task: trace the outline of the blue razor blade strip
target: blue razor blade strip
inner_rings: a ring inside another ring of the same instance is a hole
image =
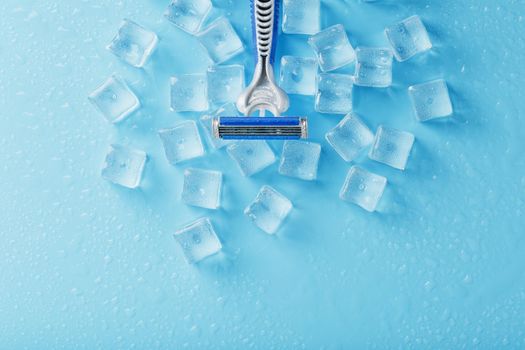
[[[300,136],[281,136],[283,135],[275,136],[254,136],[244,135],[242,136],[223,136],[222,139],[227,140],[296,140],[300,139]]]
[[[223,126],[296,126],[300,124],[300,117],[220,117],[220,125]]]

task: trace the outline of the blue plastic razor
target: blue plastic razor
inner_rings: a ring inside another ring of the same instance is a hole
[[[251,83],[239,97],[237,101],[237,109],[246,117],[214,117],[212,127],[215,137],[225,139],[235,140],[258,139],[296,139],[307,138],[308,134],[307,118],[295,116],[281,116],[289,108],[289,99],[287,95],[275,82],[273,67],[278,30],[280,0],[251,0],[251,5],[253,36],[255,43],[256,65],[253,79]],[[259,110],[259,117],[254,117],[249,115]],[[264,117],[267,111],[271,113],[273,117]]]

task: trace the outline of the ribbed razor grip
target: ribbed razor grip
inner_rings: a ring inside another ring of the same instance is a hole
[[[270,64],[273,64],[274,60],[278,31],[280,0],[251,0],[251,6],[254,40],[256,44],[256,52],[259,60],[262,59],[267,59]]]

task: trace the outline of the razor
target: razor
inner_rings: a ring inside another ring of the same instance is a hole
[[[236,104],[238,110],[245,117],[238,117],[219,116],[214,118],[212,122],[212,129],[215,137],[224,139],[235,140],[258,139],[296,139],[307,138],[308,134],[307,118],[295,116],[281,116],[289,108],[289,99],[287,95],[275,82],[273,65],[275,56],[276,44],[278,33],[280,0],[250,0],[253,36],[255,44],[256,65],[254,75],[251,83],[239,97]],[[266,112],[270,112],[273,116],[266,117]],[[257,111],[259,116],[250,116]]]

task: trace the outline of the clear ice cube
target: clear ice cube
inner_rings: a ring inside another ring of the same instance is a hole
[[[101,172],[101,176],[106,180],[119,185],[132,189],[137,188],[140,184],[147,157],[146,153],[142,151],[125,146],[119,145],[111,145],[110,150],[106,157],[104,166]]]
[[[203,128],[205,129],[208,140],[212,147],[216,149],[220,149],[234,142],[230,140],[226,140],[219,138],[215,137],[213,133],[212,122],[214,117],[224,116],[228,116],[230,117],[235,116],[239,116],[239,113],[235,104],[233,103],[228,103],[219,108],[213,112],[205,114],[200,118],[200,122]]]
[[[211,209],[217,209],[220,205],[220,197],[222,182],[222,172],[217,171],[189,168],[184,171],[184,182],[182,194],[182,201],[188,205]]]
[[[353,161],[363,149],[372,144],[374,138],[373,134],[364,122],[355,114],[352,113],[345,116],[333,129],[326,133],[325,137],[328,142],[343,159],[348,162]]]
[[[123,120],[140,108],[140,101],[123,80],[117,76],[113,75],[104,82],[104,84],[91,93],[88,98],[99,110],[109,122],[116,123]]]
[[[376,161],[380,162],[401,170],[405,169],[415,139],[413,134],[380,125],[375,136],[374,142],[369,152],[369,158]]]
[[[392,81],[392,68],[393,54],[389,49],[377,48],[359,48],[356,49],[357,62],[355,69],[355,84],[360,86],[375,87],[387,87],[391,85]]]
[[[244,89],[245,85],[245,79],[244,66],[240,65],[230,65],[226,66],[216,65],[208,68],[207,74],[208,82],[208,96],[209,104],[213,106],[219,106],[236,101]]]
[[[159,135],[163,144],[167,160],[173,165],[183,161],[202,156],[205,152],[198,130],[196,123],[193,121],[185,121],[172,128],[159,130]]]
[[[279,228],[292,209],[293,206],[289,199],[288,199],[270,186],[263,186],[254,201],[246,208],[244,212],[252,221],[255,225],[268,234],[274,234]]]
[[[319,65],[322,71],[326,72],[334,70],[354,62],[356,58],[355,52],[350,43],[344,27],[339,24],[328,28],[312,36],[308,40],[308,42],[315,52],[318,58]]]
[[[352,166],[348,173],[339,195],[342,200],[354,203],[366,210],[370,212],[375,211],[385,189],[387,181],[385,177],[375,174],[356,166]]]
[[[172,0],[165,12],[164,15],[168,20],[181,29],[191,34],[195,34],[199,31],[204,20],[212,8],[212,4],[210,0]]]
[[[408,18],[400,22],[386,28],[385,31],[387,37],[393,50],[394,55],[398,61],[404,61],[418,54],[431,49],[432,45],[426,29],[419,16],[415,15]]]
[[[107,47],[113,54],[122,60],[131,65],[138,68],[143,67],[157,46],[158,38],[155,33],[147,29],[128,19],[124,19],[119,29],[117,34],[112,41]]]
[[[321,7],[320,0],[283,0],[283,12],[282,31],[287,34],[303,34],[312,35],[318,33],[320,29],[320,9]]]
[[[304,180],[315,180],[317,177],[318,166],[321,152],[321,146],[316,143],[292,140],[289,140],[284,142],[280,165],[279,168],[279,173],[286,176],[295,177]]]
[[[309,95],[315,95],[316,91],[316,82],[318,67],[317,59],[291,56],[283,56],[281,59],[280,74],[280,87],[288,93],[290,94]]]
[[[317,82],[317,91],[315,97],[315,109],[317,112],[331,114],[346,114],[352,111],[352,94],[354,81],[353,76],[341,74],[322,73],[318,75]]]
[[[174,237],[180,245],[188,263],[196,263],[208,257],[217,253],[222,249],[222,245],[209,218],[203,217],[189,224],[174,233]]]
[[[448,90],[447,84],[444,80],[440,79],[409,87],[408,91],[418,120],[421,121],[425,121],[438,118],[442,118],[451,116],[453,112],[453,109]]]
[[[203,74],[184,74],[182,75],[175,76],[170,79],[171,91],[171,109],[176,112],[196,112],[208,110],[207,85],[207,77]]]
[[[223,63],[243,51],[244,47],[242,42],[235,30],[227,18],[221,17],[215,21],[197,35],[200,42],[207,51],[211,59],[217,64]]]
[[[262,140],[246,140],[242,141],[239,141],[232,144],[227,147],[227,151],[231,158],[235,160],[239,168],[244,176],[250,176],[262,170],[272,164],[276,161],[275,154],[266,142]]]

